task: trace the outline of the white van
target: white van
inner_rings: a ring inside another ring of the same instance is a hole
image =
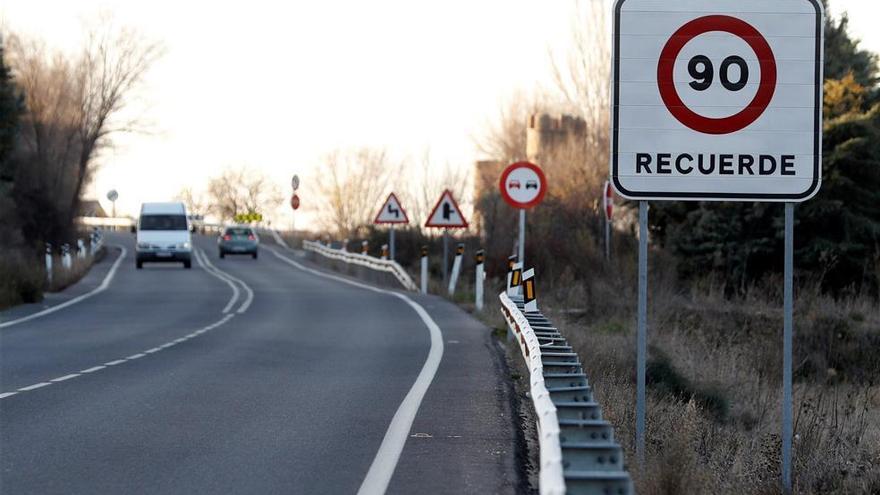
[[[182,262],[186,269],[191,269],[192,244],[189,224],[184,203],[175,202],[171,203],[143,203],[138,222],[136,252],[136,268],[141,270],[144,262]]]

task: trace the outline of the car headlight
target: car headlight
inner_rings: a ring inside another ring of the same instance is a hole
[[[191,243],[189,242],[183,242],[185,243],[178,244],[177,247],[179,249],[186,250],[190,250],[191,248]]]

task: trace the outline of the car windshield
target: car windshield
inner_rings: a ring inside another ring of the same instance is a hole
[[[247,228],[226,228],[226,235],[243,236],[252,235],[251,229]]]
[[[185,215],[159,214],[157,215],[142,215],[140,219],[140,230],[151,231],[155,231],[160,230],[164,231],[171,230],[187,230],[187,223]]]

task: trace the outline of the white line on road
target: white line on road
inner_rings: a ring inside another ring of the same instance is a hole
[[[20,388],[17,390],[21,392],[34,390],[40,388],[51,385],[51,383],[49,382],[43,382],[25,387]]]
[[[80,376],[78,373],[73,373],[58,378],[52,379],[51,382],[61,382]]]
[[[436,373],[442,358],[444,348],[442,331],[422,306],[403,294],[371,286],[309,268],[280,254],[274,249],[269,248],[271,252],[281,260],[299,269],[321,277],[339,281],[351,285],[375,292],[392,296],[402,300],[415,311],[429,330],[431,345],[428,356],[418,376],[394,415],[368,472],[358,491],[358,495],[384,494],[390,482],[421,403]]]
[[[105,277],[101,285],[89,292],[81,295],[59,304],[33,314],[17,319],[2,323],[0,323],[0,328],[5,328],[20,323],[53,313],[71,305],[75,304],[93,296],[107,289],[113,279],[120,264],[127,254],[126,247],[119,245],[115,245],[122,251]]]
[[[95,372],[108,367],[117,365],[132,361],[174,345],[179,341],[182,342],[208,331],[212,330],[224,324],[234,317],[234,314],[228,314],[212,324],[200,329],[189,336],[175,340],[153,348],[143,352],[129,356],[129,357],[108,362],[103,365],[96,366],[74,373],[50,380],[49,382],[43,382],[25,387],[21,388],[14,392],[0,393],[0,399],[10,397],[19,393],[33,390],[53,384],[51,382],[62,382],[74,378],[83,374]]]
[[[254,292],[244,281],[216,267],[210,260],[207,254],[202,249],[196,249],[201,255],[201,263],[203,263],[206,270],[207,271],[213,270],[212,274],[222,278],[228,283],[235,282],[239,283],[243,287],[247,294],[245,300],[236,312],[240,314],[243,313],[248,309],[252,302],[254,297]],[[228,305],[226,310],[224,308],[224,313],[228,311]]]
[[[208,273],[229,285],[233,289],[233,294],[230,300],[221,312],[225,314],[228,313],[234,304],[238,301],[240,294],[240,289],[230,280],[224,277],[210,268],[209,267],[205,259],[203,259],[199,249],[194,249],[193,252],[199,265]]]

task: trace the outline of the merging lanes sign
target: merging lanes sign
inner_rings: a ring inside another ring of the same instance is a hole
[[[405,224],[409,223],[408,216],[393,191],[388,197],[375,217],[374,224]]]
[[[617,0],[614,15],[612,141],[611,170],[614,187],[622,196],[633,199],[721,200],[744,201],[806,201],[818,191],[821,178],[822,9],[817,0],[715,0],[707,1]]]
[[[445,190],[429,215],[425,225],[426,227],[445,228],[468,228],[468,224],[459,207],[449,190]]]

